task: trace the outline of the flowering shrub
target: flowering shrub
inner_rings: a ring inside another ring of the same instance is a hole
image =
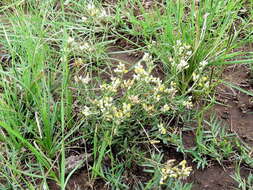
[[[103,81],[100,85],[100,90],[95,97],[87,97],[87,101],[81,112],[83,116],[86,120],[94,120],[95,117],[99,123],[108,122],[114,127],[114,134],[118,134],[117,132],[124,129],[123,125],[129,127],[130,123],[133,128],[137,126],[139,121],[144,126],[150,126],[150,125],[162,135],[166,135],[167,127],[163,121],[161,115],[169,117],[179,113],[186,109],[191,109],[192,107],[191,97],[183,98],[177,96],[177,90],[176,83],[172,81],[164,81],[159,78],[152,75],[152,72],[155,66],[153,62],[152,57],[148,54],[144,54],[143,58],[132,67],[120,62],[114,70],[114,74],[109,81]],[[85,77],[75,77],[76,81],[80,81],[82,84],[87,86],[90,82],[88,75]],[[129,72],[134,72],[131,78],[126,79],[125,74]]]

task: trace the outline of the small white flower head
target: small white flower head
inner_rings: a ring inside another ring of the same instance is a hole
[[[101,9],[97,7],[92,3],[89,3],[87,6],[87,11],[89,15],[90,16],[95,17],[101,21],[101,20],[105,20],[106,18],[110,16],[106,11],[105,9]]]
[[[133,103],[136,104],[140,103],[140,101],[138,95],[132,95],[127,98]]]
[[[166,88],[164,84],[161,84],[157,85],[157,86],[155,90],[157,92],[163,92],[167,89]]]
[[[189,49],[187,50],[191,49],[191,46],[186,44],[184,44],[185,49]]]
[[[154,111],[154,105],[148,105],[144,103],[143,102],[142,106],[145,111],[150,113]]]
[[[90,16],[97,16],[99,13],[100,11],[91,1],[88,5],[87,3],[87,8],[86,6],[87,12],[88,12]]]
[[[205,60],[199,63],[199,64],[201,68],[203,68],[208,65],[208,62]]]
[[[165,135],[167,132],[166,128],[165,128],[163,123],[159,123],[158,126],[159,132],[163,135]]]
[[[204,75],[201,79],[202,82],[206,82],[208,79],[209,78],[205,76]]]
[[[128,71],[126,68],[125,64],[124,64],[121,62],[120,62],[115,69],[114,72],[120,74],[127,73]]]
[[[131,115],[131,107],[132,105],[131,104],[123,103],[122,109],[123,107],[123,113],[125,117],[130,117]]]
[[[179,64],[177,66],[177,70],[180,71],[181,71],[188,68],[189,66],[188,62],[182,59],[181,59]]]
[[[200,76],[200,75],[195,73],[194,71],[192,74],[193,81],[195,81],[199,80]]]
[[[79,46],[79,50],[82,51],[91,51],[91,49],[92,49],[90,44],[86,42],[84,43]]]
[[[160,101],[161,97],[161,95],[160,94],[156,94],[154,97],[155,101],[158,102]]]
[[[89,75],[84,76],[86,77],[79,76],[75,76],[74,79],[76,83],[82,82],[80,83],[84,84],[88,84],[91,80],[91,77],[90,79]]]
[[[161,177],[160,184],[164,184],[167,179],[171,178],[180,179],[184,179],[189,176],[192,169],[191,167],[186,167],[186,161],[184,160],[177,165],[175,165],[175,160],[168,160],[165,166],[161,170]]]
[[[152,56],[148,53],[144,53],[142,60],[146,62],[148,62],[152,61]]]
[[[69,44],[73,44],[74,42],[74,38],[70,37],[68,37],[67,42]]]
[[[152,79],[150,81],[154,83],[158,86],[161,86],[162,82],[162,80],[160,78],[151,76],[150,78]]]
[[[92,113],[89,107],[85,106],[82,110],[82,112],[81,113],[85,116],[87,117],[88,116],[92,114]]]
[[[140,61],[140,62],[144,61],[147,67],[146,69],[146,73],[149,73],[150,74],[153,69],[153,65],[154,67],[152,57],[149,53],[144,53],[143,57]]]
[[[113,104],[113,98],[111,97],[104,97],[97,102],[97,106],[100,108],[101,112],[106,112],[106,111],[111,109]]]
[[[121,83],[122,88],[126,88],[128,90],[133,86],[134,82],[135,81],[130,79],[128,80],[124,80],[122,84]]]
[[[74,60],[73,65],[75,67],[80,67],[85,65],[82,59],[80,58],[78,58]]]
[[[191,95],[187,101],[183,101],[183,106],[184,106],[188,109],[192,109],[193,108],[193,104],[191,99],[192,99]]]
[[[111,84],[112,88],[116,89],[120,86],[121,82],[122,81],[118,78],[114,77],[110,78],[112,79],[112,83]]]
[[[211,86],[210,85],[209,81],[208,81],[204,83],[204,88],[207,89]]]
[[[101,19],[106,19],[108,16],[109,18],[109,16],[106,11],[106,10],[103,9],[99,12],[101,13],[97,16]]]
[[[181,46],[182,45],[181,40],[177,40],[176,43],[177,46]]]
[[[185,48],[182,46],[183,47],[179,47],[178,50],[178,54],[181,55],[184,53]]]
[[[167,104],[165,104],[161,109],[162,112],[166,112],[170,110],[172,108]]]
[[[171,81],[170,85],[172,88],[176,88],[177,87],[177,83],[173,81]]]
[[[87,5],[86,9],[87,7],[87,10],[92,10],[96,8],[94,4],[91,2],[88,4]]]
[[[85,16],[83,16],[81,19],[82,22],[85,22],[89,19]]]
[[[148,73],[144,68],[140,62],[139,62],[135,65],[134,70],[137,75],[139,75],[139,77],[136,76],[136,78],[140,79],[141,77],[140,76],[144,77],[150,75]]]
[[[192,55],[192,51],[187,51],[186,54],[187,56],[191,56]]]
[[[170,63],[174,62],[174,59],[172,57],[170,57],[168,58],[169,62],[172,62]]]

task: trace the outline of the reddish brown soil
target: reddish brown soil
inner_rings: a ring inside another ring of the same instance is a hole
[[[228,166],[224,168],[223,168],[219,165],[214,165],[202,170],[195,170],[188,180],[193,183],[192,190],[232,190],[239,186],[237,186],[237,184],[231,176],[235,175],[235,170],[234,166]],[[249,173],[246,169],[242,168],[241,169],[241,176],[245,176]]]
[[[216,105],[214,108],[218,114],[221,120],[225,121],[225,123],[229,126],[231,131],[236,133],[246,142],[251,145],[253,145],[253,97],[239,91],[230,87],[224,85],[220,85],[217,89],[217,100],[224,105]],[[225,80],[231,83],[252,93],[253,93],[253,86],[251,82],[249,69],[246,66],[242,65],[240,66],[233,66],[226,69],[223,75],[224,79]]]
[[[103,181],[99,179],[94,182],[95,181],[91,181],[89,177],[89,172],[88,174],[87,170],[83,170],[79,171],[71,177],[66,188],[66,190],[109,190],[109,188]],[[58,185],[53,182],[49,182],[49,189],[52,190],[59,190],[61,189]]]

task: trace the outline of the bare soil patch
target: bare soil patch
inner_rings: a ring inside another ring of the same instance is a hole
[[[223,168],[219,165],[213,165],[203,170],[195,170],[188,180],[192,182],[193,182],[193,186],[192,190],[231,190],[237,187],[238,187],[237,184],[232,177],[235,173],[235,169],[233,165],[227,166]],[[241,168],[241,175],[245,177],[246,175],[247,177],[248,172],[245,168]]]
[[[240,91],[224,85],[223,84],[217,87],[217,100],[224,105],[215,105],[214,109],[218,114],[221,120],[222,120],[229,126],[231,131],[236,133],[247,143],[252,146],[253,144],[253,97],[246,94]],[[236,66],[228,67],[223,74],[224,80],[229,82],[235,85],[248,91],[253,92],[251,74],[247,66],[243,65],[238,65]]]

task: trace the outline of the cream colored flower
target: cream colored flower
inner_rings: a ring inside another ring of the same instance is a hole
[[[174,62],[174,59],[171,57],[169,57],[169,62]]]
[[[135,73],[138,75],[146,75],[147,77],[148,74],[145,70],[141,63],[137,63],[135,67],[134,68]]]
[[[68,44],[72,44],[74,42],[74,38],[70,37],[68,37],[67,42]]]
[[[85,22],[89,19],[85,16],[83,16],[81,19],[82,22]]]
[[[184,101],[183,102],[183,106],[184,106],[188,109],[192,109],[193,105],[192,101],[191,103],[191,98],[188,99],[190,100]]]
[[[84,76],[86,77],[78,76],[74,76],[74,79],[76,83],[80,82],[84,84],[88,84],[91,80],[91,77],[90,79],[89,75]]]
[[[114,71],[115,73],[124,74],[122,73],[127,73],[128,71],[126,68],[125,64],[124,64],[120,62]]]
[[[199,64],[201,68],[204,68],[207,64],[208,66],[208,62],[205,60],[199,63]]]
[[[187,51],[186,54],[187,56],[191,56],[192,55],[192,51]]]
[[[85,116],[87,117],[88,116],[92,114],[92,113],[89,107],[85,106],[82,110],[81,113]]]
[[[193,77],[193,81],[195,81],[199,80],[200,75],[195,73],[196,72],[193,72],[192,77]]]
[[[140,101],[138,95],[134,95],[136,96],[132,95],[127,98],[133,103],[136,104],[140,103]]]
[[[161,109],[162,112],[166,112],[170,110],[172,108],[167,104],[165,104]]]
[[[161,95],[160,94],[156,94],[155,96],[154,94],[154,98],[156,102],[159,102],[161,98]]]
[[[108,16],[109,18],[109,16],[106,11],[107,10],[102,9],[101,11],[100,9],[100,14],[97,16],[101,19],[106,19]]]
[[[179,64],[177,66],[177,70],[180,71],[181,71],[188,68],[189,66],[188,62],[182,59],[181,59]]]
[[[161,86],[162,82],[163,81],[159,79],[159,78],[151,76],[150,78],[152,79],[150,81],[154,83],[158,86]]]
[[[146,62],[151,62],[152,60],[152,56],[150,54],[146,53],[144,53],[142,60]]]
[[[131,104],[123,103],[122,109],[123,107],[123,113],[126,117],[130,117],[131,115],[131,107],[132,105]]]
[[[120,78],[115,77],[111,77],[112,82],[110,83],[112,84],[107,84],[105,83],[101,85],[100,84],[100,88],[104,90],[105,91],[107,91],[115,93],[117,92],[119,85],[120,87],[121,82],[122,82]]]
[[[91,51],[91,49],[92,49],[90,44],[86,42],[84,43],[83,44],[79,46],[79,50],[82,51]]]
[[[181,46],[182,45],[181,40],[177,40],[176,43],[177,46]]]
[[[149,112],[153,112],[154,110],[154,105],[148,105],[144,103],[143,102],[142,106],[145,111]]]
[[[168,160],[164,168],[161,169],[161,177],[160,184],[164,184],[167,179],[172,178],[179,179],[183,179],[189,176],[192,169],[191,167],[186,167],[186,161],[184,160],[177,165],[175,165],[175,160]]]
[[[86,9],[90,17],[91,16],[97,16],[99,14],[100,10],[97,8],[96,8],[94,4],[90,2],[87,6]]]
[[[149,140],[150,144],[157,144],[161,142],[158,140],[150,140],[150,142]]]
[[[123,88],[127,88],[128,90],[133,86],[134,82],[135,81],[130,79],[128,80],[124,80],[122,84],[121,83],[122,87]]]
[[[113,102],[113,98],[111,97],[103,97],[103,98],[95,102],[100,109],[102,113],[103,112],[105,113],[112,108]]]
[[[165,128],[163,123],[159,123],[158,126],[159,132],[163,135],[165,135],[167,132],[166,128]]]
[[[176,88],[177,87],[177,83],[173,81],[171,81],[170,85],[172,86],[170,87]]]

